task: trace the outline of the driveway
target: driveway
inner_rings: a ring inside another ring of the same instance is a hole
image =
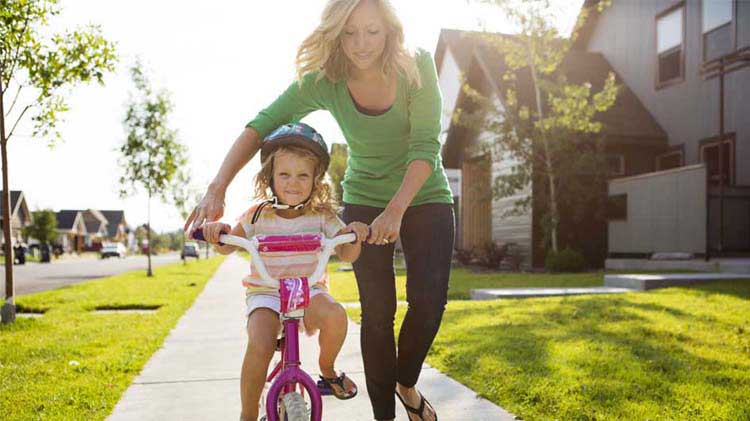
[[[85,259],[87,258],[54,261],[48,264],[32,263],[14,266],[14,282],[16,296],[57,288],[93,279],[101,278],[136,270],[147,270],[147,256],[139,255],[120,259],[113,258],[103,259]],[[169,253],[152,256],[152,268],[180,261],[179,253]],[[4,282],[5,270],[3,265],[2,274],[2,289],[4,292]]]

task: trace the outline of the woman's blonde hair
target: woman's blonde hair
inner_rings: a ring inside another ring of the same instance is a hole
[[[402,24],[397,16],[394,8],[389,0],[329,0],[322,14],[320,24],[302,43],[297,51],[296,62],[298,82],[301,82],[305,74],[315,71],[319,71],[316,82],[325,77],[334,83],[347,80],[349,70],[349,61],[343,51],[340,36],[347,21],[352,12],[361,1],[371,1],[376,5],[386,25],[386,43],[382,57],[381,72],[384,77],[389,76],[394,73],[400,73],[406,77],[410,85],[417,87],[421,86],[420,76],[413,55],[408,52],[404,44],[404,33]]]
[[[337,205],[330,186],[325,179],[326,168],[317,155],[308,149],[303,147],[291,145],[279,147],[270,154],[262,164],[262,167],[256,176],[254,181],[255,189],[255,198],[262,200],[268,200],[272,199],[274,195],[272,189],[275,157],[281,153],[287,153],[292,154],[300,158],[308,160],[314,164],[315,173],[313,177],[313,185],[310,198],[305,206],[305,208],[320,212],[325,212],[336,213]]]

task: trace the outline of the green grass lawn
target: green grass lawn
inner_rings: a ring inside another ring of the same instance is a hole
[[[464,268],[458,268],[452,270],[448,295],[449,300],[470,300],[469,290],[477,288],[549,287],[576,287],[603,286],[603,272],[596,272],[577,274],[543,274],[521,273],[476,273]],[[328,267],[330,290],[333,296],[340,302],[355,302],[359,300],[357,287],[353,272],[337,272],[339,263],[330,263]],[[406,282],[406,270],[396,270],[397,296],[399,300],[406,300],[405,286]]]
[[[39,293],[18,297],[19,311],[45,311],[41,318],[17,318],[14,324],[0,325],[0,420],[60,419],[67,420],[84,420],[103,419],[108,416],[122,394],[182,315],[190,306],[223,259],[219,257],[207,260],[193,261],[155,268],[153,278],[146,278],[144,270]],[[97,315],[90,311],[100,306],[121,308],[144,307],[159,307],[155,314],[117,314]]]
[[[601,296],[584,296],[474,302],[453,300],[448,304],[441,329],[427,359],[430,364],[489,399],[526,420],[749,420],[750,414],[750,280],[724,282],[689,288],[671,288],[649,292]],[[588,275],[569,275],[569,283],[579,276],[581,284],[589,282]],[[349,316],[359,322],[359,309],[348,309]],[[406,310],[402,305],[397,314],[397,330]],[[455,288],[463,291],[463,283]]]

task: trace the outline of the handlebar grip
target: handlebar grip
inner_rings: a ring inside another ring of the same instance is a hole
[[[204,235],[203,228],[197,228],[192,234],[192,239],[200,241],[206,241]],[[222,246],[226,245],[220,241],[216,245]],[[228,233],[222,232],[222,234],[226,234]]]
[[[205,241],[205,239],[202,228],[198,228],[191,234],[192,239],[200,241]]]

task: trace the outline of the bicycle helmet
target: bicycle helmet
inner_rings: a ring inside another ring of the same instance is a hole
[[[293,145],[308,149],[317,155],[323,164],[325,170],[327,171],[330,161],[330,157],[327,146],[321,135],[313,128],[304,123],[298,122],[283,125],[276,129],[264,139],[261,148],[261,161],[264,163],[268,156],[279,147]]]

